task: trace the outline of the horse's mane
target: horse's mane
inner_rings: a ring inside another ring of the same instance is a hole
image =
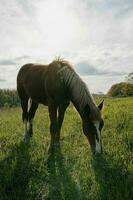
[[[53,64],[57,65],[61,68],[65,66],[69,67],[69,68],[73,69],[73,67],[68,61],[63,58],[59,57],[55,58],[49,65],[53,65]]]
[[[58,66],[58,74],[60,78],[65,84],[69,89],[70,90],[73,97],[73,101],[75,101],[77,105],[78,104],[79,104],[79,108],[82,112],[84,108],[87,103],[89,105],[92,112],[93,118],[97,118],[97,117],[99,114],[98,109],[92,96],[87,86],[75,71],[71,64],[67,61],[59,57],[58,57],[50,64]]]

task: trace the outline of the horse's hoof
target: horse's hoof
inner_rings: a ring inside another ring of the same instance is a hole
[[[30,139],[30,137],[29,136],[25,136],[24,139],[24,143],[29,143]]]
[[[61,143],[57,142],[54,144],[55,148],[60,148],[60,144]]]

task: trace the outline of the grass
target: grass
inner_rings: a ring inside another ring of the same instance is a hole
[[[23,144],[23,125],[21,121],[21,108],[5,108],[0,110],[0,200],[82,200],[129,200],[133,199],[133,159],[132,155],[133,151],[133,98],[125,98],[105,99],[105,100],[105,105],[104,114],[105,124],[102,135],[103,139],[104,152],[103,155],[93,157],[90,152],[90,148],[86,139],[82,132],[80,117],[74,108],[70,106],[66,113],[61,136],[61,148],[57,150],[54,155],[48,155],[47,151],[50,138],[49,129],[49,119],[47,109],[46,107],[40,106],[36,114],[34,122],[34,136],[29,144]],[[97,98],[97,102],[101,101]]]

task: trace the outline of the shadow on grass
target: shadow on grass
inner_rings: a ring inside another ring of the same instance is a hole
[[[6,158],[0,161],[0,200],[34,200],[32,199],[41,200],[66,200],[71,200],[75,199],[77,200],[81,199],[79,193],[76,183],[72,180],[71,173],[72,165],[66,166],[62,155],[60,149],[57,149],[54,154],[49,155],[41,170],[39,169],[41,162],[42,164],[42,159],[32,164],[30,153],[30,144],[25,144],[24,142],[20,142],[20,144],[9,147],[10,151]]]
[[[77,200],[81,199],[79,191],[77,185],[72,179],[72,172],[70,168],[71,164],[67,165],[67,163],[64,158],[61,152],[60,147],[57,148],[59,149],[56,149],[55,153],[52,154],[48,157],[47,162],[47,168],[49,175],[48,179],[49,183],[49,191],[48,198],[46,199],[53,200],[72,200],[76,199]]]
[[[29,179],[31,175],[30,157],[29,150],[30,144],[24,144],[22,141],[21,143],[10,148],[12,150],[11,151],[8,156],[8,157],[1,161],[0,162],[0,199],[3,200],[13,200],[28,199],[28,187]]]
[[[133,179],[132,181],[133,176],[132,175],[128,173],[126,168],[122,163],[118,162],[116,163],[110,156],[102,154],[104,155],[100,156],[97,156],[92,159],[92,164],[94,171],[95,175],[95,179],[98,185],[98,190],[99,198],[97,199],[106,200],[129,200],[133,199],[133,195],[132,191]]]

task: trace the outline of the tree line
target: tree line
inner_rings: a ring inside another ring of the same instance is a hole
[[[114,97],[131,96],[133,96],[133,72],[131,72],[131,74],[130,72],[126,78],[125,82],[118,83],[111,86],[111,87],[107,93],[107,96]],[[18,94],[16,90],[4,89],[0,89],[0,107],[13,107],[20,106],[20,100]]]
[[[2,89],[0,89],[0,107],[15,107],[20,105],[20,100],[18,96],[18,94],[16,90]]]
[[[107,96],[114,97],[122,97],[133,96],[133,85],[132,83],[122,82],[120,83],[119,83],[112,85],[110,89],[107,94]]]
[[[129,73],[125,78],[125,82],[123,82],[112,85],[107,94],[107,96],[114,97],[120,97],[133,96],[133,71]]]

